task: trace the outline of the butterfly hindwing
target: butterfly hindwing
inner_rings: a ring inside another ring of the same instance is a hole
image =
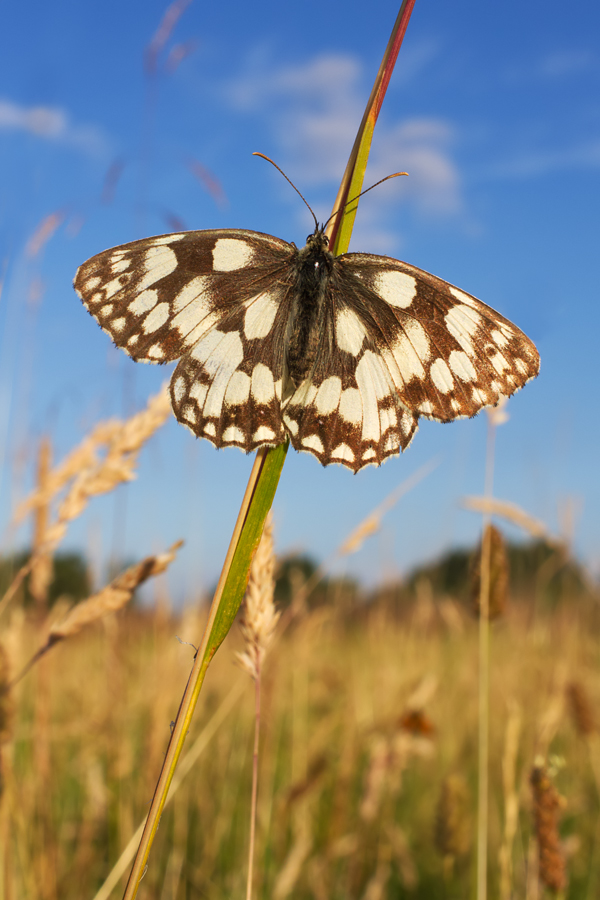
[[[194,347],[182,357],[171,379],[171,396],[175,416],[198,436],[207,438],[217,446],[237,446],[248,452],[266,444],[281,444],[287,437],[281,418],[282,385],[284,376],[284,340],[289,312],[289,293],[284,286],[274,285],[271,289],[247,301],[224,317],[198,341]]]
[[[348,303],[346,295],[331,289],[326,297],[320,331],[320,343],[313,368],[304,382],[300,384],[283,410],[283,419],[295,449],[311,452],[325,465],[335,462],[342,463],[356,472],[366,464],[381,464],[389,455],[396,455],[407,447],[417,429],[419,419],[400,403],[391,377],[365,327]]]

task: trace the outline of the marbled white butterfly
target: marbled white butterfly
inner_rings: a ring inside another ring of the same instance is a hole
[[[74,284],[84,304],[116,344],[137,361],[163,363],[180,359],[171,380],[172,407],[178,420],[217,446],[238,446],[247,452],[290,439],[295,448],[313,453],[323,465],[338,462],[356,471],[369,464],[377,464],[407,448],[422,416],[444,422],[472,415],[516,391],[539,372],[539,356],[533,343],[514,325],[480,301],[436,277],[396,259],[361,253],[332,256],[323,227],[317,226],[303,249],[272,236],[249,230],[208,230],[171,234],[139,240],[98,254],[79,267]]]

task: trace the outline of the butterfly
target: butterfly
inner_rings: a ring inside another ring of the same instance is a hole
[[[368,464],[377,464],[407,448],[422,417],[443,422],[474,415],[483,407],[495,405],[539,373],[539,356],[533,343],[513,324],[479,300],[431,274],[393,258],[363,253],[331,254],[324,228],[317,223],[304,248],[257,231],[231,229],[184,232],[147,238],[104,251],[85,262],[78,270],[73,285],[87,308],[115,343],[135,360],[161,364],[179,360],[169,384],[176,419],[217,447],[236,446],[248,452],[290,440],[295,449],[312,453],[324,465],[338,462],[356,472]]]

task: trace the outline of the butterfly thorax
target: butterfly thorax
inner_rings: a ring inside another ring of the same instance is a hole
[[[287,352],[287,368],[289,376],[297,387],[306,377],[314,364],[318,351],[321,334],[318,324],[322,317],[322,310],[328,284],[333,265],[334,257],[328,248],[328,238],[320,226],[308,238],[305,247],[297,252],[296,265],[296,274]]]

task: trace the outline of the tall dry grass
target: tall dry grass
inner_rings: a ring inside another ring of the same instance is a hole
[[[353,623],[323,607],[307,615],[272,646],[269,664],[263,672],[254,888],[256,897],[467,897],[471,890],[476,799],[477,627],[465,611],[463,634],[450,630],[439,614],[423,625],[416,609],[402,621],[382,608],[371,610]],[[194,612],[179,621],[133,611],[106,629],[85,631],[69,644],[64,643],[46,658],[48,768],[41,772],[34,753],[40,727],[33,716],[36,680],[29,676],[14,689],[10,744],[5,744],[3,833],[7,837],[3,877],[13,897],[92,898],[144,816],[193,651],[174,637],[193,640],[202,626]],[[554,780],[565,802],[559,829],[573,897],[583,897],[600,868],[595,836],[599,805],[587,745],[567,709],[565,688],[574,681],[585,684],[592,705],[600,703],[600,682],[596,673],[598,622],[565,608],[538,623],[534,642],[524,619],[515,611],[496,629],[490,687],[490,894],[497,897],[501,879],[509,879],[511,895],[524,897],[537,853],[529,775],[538,755],[563,758]],[[144,886],[145,896],[241,896],[245,892],[254,728],[251,683],[215,731],[165,812]],[[233,636],[214,660],[206,683],[207,694],[188,740],[190,747],[240,683],[234,652],[243,649],[241,638]],[[14,666],[35,648],[26,622],[15,615],[6,642]],[[410,700],[425,680],[438,687]]]

